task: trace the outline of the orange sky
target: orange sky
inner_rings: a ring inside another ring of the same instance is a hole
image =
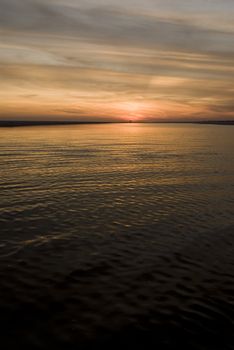
[[[0,119],[16,119],[100,121],[134,121],[228,119],[234,119],[234,105],[233,101],[234,85],[234,69],[233,65],[234,51],[234,4],[231,0],[218,1],[198,0],[194,1],[176,0],[127,0],[121,4],[117,4],[112,0],[67,0],[35,1],[0,0]]]

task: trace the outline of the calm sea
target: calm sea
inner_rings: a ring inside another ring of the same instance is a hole
[[[45,349],[51,346],[72,348],[76,346],[122,346],[125,342],[145,344],[149,339],[160,349],[177,349],[176,345],[188,349],[234,349],[234,126],[172,124],[126,124],[50,126],[0,128],[0,134],[0,317],[3,343],[8,347],[27,345]]]

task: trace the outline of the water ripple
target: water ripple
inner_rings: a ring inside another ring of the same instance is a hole
[[[234,148],[233,129],[220,126],[190,125],[102,125],[39,127],[0,130],[0,167],[1,171],[0,234],[0,325],[3,332],[2,341],[6,348],[26,347],[44,349],[53,344],[59,349],[90,348],[118,348],[125,345],[150,347],[150,343],[157,349],[213,349],[222,350],[234,348],[234,254]]]

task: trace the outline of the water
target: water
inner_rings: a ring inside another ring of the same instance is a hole
[[[0,291],[0,318],[5,346],[26,345],[45,349],[51,344],[63,348],[94,346],[118,347],[127,342],[131,344],[146,344],[151,341],[160,349],[234,349],[234,286],[234,142],[232,126],[165,124],[106,124],[101,125],[45,126],[0,129],[0,184],[1,188],[0,215],[1,226],[0,243],[0,277],[2,281]]]

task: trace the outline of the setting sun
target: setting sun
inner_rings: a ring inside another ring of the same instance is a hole
[[[121,102],[115,105],[115,108],[119,115],[124,119],[130,120],[133,121],[143,120],[149,114],[149,110],[153,107],[148,104],[144,102],[138,101],[127,101],[125,102]]]
[[[0,0],[0,292],[0,322],[1,346],[3,350],[31,349],[46,350],[51,348],[72,350],[137,348],[165,350],[234,350],[234,78],[234,0]]]

